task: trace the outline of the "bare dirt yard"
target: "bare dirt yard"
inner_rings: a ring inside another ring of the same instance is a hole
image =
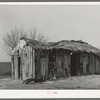
[[[23,81],[19,80],[14,80],[10,78],[4,79],[0,79],[0,89],[100,89],[100,75],[88,75],[86,76],[77,76],[64,79],[61,79],[53,81],[40,82],[36,83],[32,82],[28,84],[23,84]]]

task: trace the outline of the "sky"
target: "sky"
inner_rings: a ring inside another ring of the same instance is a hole
[[[62,40],[82,40],[98,48],[100,48],[100,5],[0,5],[0,62],[6,62],[10,61],[11,58],[7,55],[4,45],[3,37],[5,37],[7,33],[11,31],[13,29],[11,28],[20,27],[18,28],[22,27],[25,29],[35,29],[35,27],[38,31],[38,32],[42,33],[48,37],[51,42]]]

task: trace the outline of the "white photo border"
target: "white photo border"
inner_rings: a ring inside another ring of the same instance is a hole
[[[31,98],[29,99],[34,98],[100,98],[100,90],[10,90],[6,89],[8,90],[0,90],[0,98],[5,98],[3,99],[10,98]],[[90,5],[88,6],[93,5],[100,5],[100,2],[0,2],[0,6],[2,5],[6,6],[7,5],[11,5],[9,6],[14,5],[12,6],[17,5],[59,5],[57,6],[62,5]]]

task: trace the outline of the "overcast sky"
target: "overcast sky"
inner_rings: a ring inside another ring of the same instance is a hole
[[[10,61],[10,57],[8,57],[4,49],[3,42],[2,38],[6,35],[6,33],[16,26],[21,27],[23,27],[27,29],[32,29],[37,28],[39,32],[44,33],[49,39],[49,41],[69,40],[80,40],[80,39],[96,47],[100,47],[100,6],[94,5],[84,6],[86,5],[66,5],[58,6],[60,5],[54,6],[48,5],[50,6],[38,5],[40,6],[32,5],[28,6],[28,5],[19,6],[11,5],[13,6],[7,5],[0,5],[0,61]]]

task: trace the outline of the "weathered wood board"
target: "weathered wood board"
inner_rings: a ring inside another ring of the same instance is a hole
[[[14,62],[15,70],[14,68],[15,74],[15,79],[18,79],[18,57],[16,56],[14,56]]]

